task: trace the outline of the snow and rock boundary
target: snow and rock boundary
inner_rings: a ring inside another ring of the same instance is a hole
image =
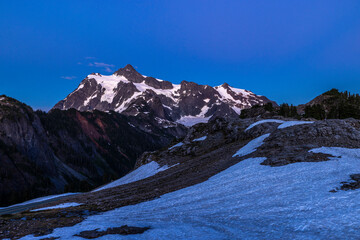
[[[141,213],[140,209],[136,209],[137,204],[148,205],[150,201],[163,198],[164,194],[173,194],[177,191],[201,184],[205,184],[215,176],[236,166],[251,167],[268,173],[273,171],[285,174],[290,169],[296,169],[301,166],[309,167],[315,171],[323,166],[332,166],[337,163],[335,158],[330,153],[310,151],[324,146],[348,148],[359,148],[360,126],[359,122],[351,119],[341,120],[318,121],[311,124],[294,125],[290,127],[279,129],[277,123],[261,124],[245,132],[246,127],[255,122],[255,119],[235,120],[216,119],[208,124],[195,127],[184,139],[184,145],[171,150],[167,149],[146,154],[146,160],[155,161],[161,166],[171,166],[178,163],[178,165],[144,179],[127,184],[97,192],[84,194],[80,196],[74,196],[66,201],[71,202],[78,202],[84,204],[69,212],[78,212],[82,216],[73,221],[72,225],[80,222],[89,215],[82,214],[86,210],[90,210],[95,216],[102,212],[108,212],[114,209],[129,206],[133,213]],[[346,170],[339,178],[322,188],[323,194],[335,194],[330,191],[339,185],[341,181],[346,181],[353,173]],[[43,226],[31,218],[27,222],[31,227],[18,234],[22,236],[30,234]],[[241,156],[233,156],[240,150],[261,136],[267,136],[254,147]],[[49,219],[65,210],[52,210],[45,213],[39,212],[37,216],[40,219]],[[20,225],[18,221],[7,221],[6,229],[14,229]],[[63,219],[52,226],[56,228],[64,226]],[[259,182],[254,181],[248,186],[258,186]],[[238,182],[247,181],[247,177],[243,176]],[[129,223],[124,224],[142,227],[142,226]],[[154,230],[149,230],[143,234],[149,234]],[[205,138],[201,141],[193,141],[200,138]],[[344,165],[346,169],[352,169],[350,164],[349,168]],[[112,227],[120,227],[121,223]],[[151,213],[156,217],[156,211]],[[254,176],[261,176],[257,172]],[[145,225],[152,227],[152,223]],[[254,191],[250,188],[249,193]],[[279,178],[283,183],[284,179]]]

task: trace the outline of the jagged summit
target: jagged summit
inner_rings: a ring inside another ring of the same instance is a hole
[[[231,87],[226,83],[220,86],[214,87],[206,85],[200,85],[193,82],[183,81],[179,84],[174,84],[168,81],[145,76],[136,71],[132,65],[129,64],[110,75],[91,74],[86,77],[80,84],[78,88],[64,99],[55,105],[54,108],[65,110],[65,109],[74,108],[81,111],[85,111],[97,109],[103,111],[114,111],[129,115],[147,114],[162,121],[167,121],[178,122],[188,126],[201,122],[207,122],[211,117],[220,116],[237,116],[242,109],[248,108],[258,104],[264,104],[270,102],[276,104],[265,97],[257,95],[249,91]]]
[[[134,67],[132,65],[128,64],[123,68],[121,68],[113,73],[115,74],[113,75],[119,76],[123,76],[127,78],[128,80],[132,82],[139,83],[143,81],[145,77],[136,71]]]

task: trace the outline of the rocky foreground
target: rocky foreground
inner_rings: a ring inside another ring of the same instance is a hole
[[[128,234],[134,238],[166,239],[173,238],[202,239],[212,239],[215,235],[219,239],[250,238],[315,238],[340,237],[339,232],[348,239],[356,239],[358,231],[359,219],[357,212],[360,208],[357,203],[359,198],[360,148],[360,121],[354,119],[313,121],[300,121],[282,118],[270,119],[237,119],[229,120],[217,118],[206,124],[198,124],[191,128],[185,138],[180,142],[163,150],[145,153],[138,159],[133,175],[140,174],[149,164],[156,162],[162,169],[146,176],[129,179],[118,186],[65,198],[57,202],[38,207],[47,207],[65,203],[78,203],[75,207],[37,211],[28,211],[9,215],[1,216],[0,236],[4,238],[43,239],[65,239],[90,236],[107,238],[125,236],[117,231],[126,225],[144,233]]]

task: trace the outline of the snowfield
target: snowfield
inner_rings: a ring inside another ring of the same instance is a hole
[[[359,239],[360,219],[360,190],[341,191],[334,193],[328,192],[344,181],[349,180],[349,174],[360,173],[360,149],[332,148],[319,148],[311,151],[316,152],[330,153],[340,157],[333,157],[329,161],[296,163],[278,167],[260,165],[266,158],[250,158],[240,162],[202,183],[163,195],[158,199],[120,208],[97,215],[91,216],[75,226],[56,229],[51,235],[38,237],[28,236],[21,239],[42,239],[46,237],[60,237],[60,239],[82,239],[72,236],[82,231],[97,229],[104,230],[110,227],[118,227],[124,225],[143,227],[150,225],[151,229],[142,234],[125,236],[113,235],[104,236],[98,239]]]
[[[171,147],[170,146],[169,150],[185,145],[183,144],[185,143],[182,142],[178,143]]]
[[[175,121],[177,122],[184,125],[184,126],[189,127],[190,127],[196,124],[201,123],[207,123],[211,117],[197,116],[182,116],[179,120]]]
[[[288,121],[286,122],[285,122],[279,126],[278,125],[278,129],[281,129],[297,125],[307,124],[311,124],[314,122],[312,121]]]
[[[209,109],[209,107],[205,105],[201,110],[201,111],[198,115],[194,116],[181,116],[181,117],[177,122],[184,125],[185,126],[190,127],[196,124],[201,123],[207,123],[211,117],[212,116],[205,117]]]
[[[102,190],[115,187],[137,181],[153,176],[159,172],[163,171],[169,168],[167,165],[160,167],[160,165],[154,161],[151,162],[146,164],[140,167],[129,173],[123,177],[93,191],[94,192],[100,191]]]
[[[239,150],[232,156],[235,157],[240,157],[245,156],[251,153],[256,151],[258,147],[259,147],[263,144],[265,139],[271,135],[269,134],[265,134],[261,136],[252,140],[247,144]]]
[[[275,122],[273,123],[283,123],[286,121],[275,119],[264,119],[266,120],[261,120],[256,122],[252,124],[244,130],[247,131],[260,124],[272,122],[271,123]]]
[[[280,123],[280,125],[278,127],[278,129],[281,129],[297,125],[306,124],[310,124],[315,122],[311,121],[287,121],[276,119],[264,119],[266,120],[261,120],[254,123],[248,126],[245,130],[245,132],[260,124],[267,123]]]
[[[0,208],[1,209],[11,208],[14,207],[23,205],[27,205],[28,204],[41,202],[49,200],[56,198],[68,196],[79,194],[80,193],[66,193],[62,194],[46,196],[34,199],[21,203],[13,205],[6,207]]]
[[[193,140],[194,142],[198,141],[202,141],[206,140],[207,136],[204,136]]]
[[[74,207],[82,205],[78,203],[64,203],[62,204],[61,204],[53,206],[47,207],[31,210],[31,212],[43,211],[45,210],[58,209],[63,208]]]

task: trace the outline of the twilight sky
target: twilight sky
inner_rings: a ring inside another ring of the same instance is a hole
[[[360,0],[354,0],[238,0],[230,1],[194,0],[188,1],[154,0],[94,1],[90,0],[34,1],[0,0],[0,93],[19,99],[35,108],[47,110],[77,87],[81,80],[93,72],[109,74],[129,63],[136,67],[140,73],[178,83],[184,80],[215,86],[226,82],[235,87],[247,89],[281,103],[286,102],[294,104],[304,103],[321,93],[332,88],[360,93]]]

